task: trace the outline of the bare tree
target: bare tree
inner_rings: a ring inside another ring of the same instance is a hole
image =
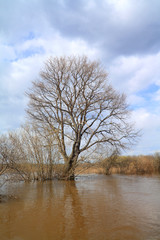
[[[74,178],[74,171],[80,155],[85,151],[90,149],[91,153],[95,148],[96,146],[105,145],[106,152],[110,148],[118,151],[121,149],[125,149],[136,140],[137,134],[132,124],[128,121],[130,112],[126,103],[126,95],[116,92],[107,80],[107,74],[99,62],[91,61],[86,57],[82,57],[57,57],[48,59],[45,64],[44,68],[40,73],[39,79],[33,82],[32,89],[28,90],[27,95],[30,100],[27,110],[29,117],[41,127],[42,125],[46,127],[47,134],[54,134],[58,143],[58,147],[66,166],[64,176],[67,179]]]

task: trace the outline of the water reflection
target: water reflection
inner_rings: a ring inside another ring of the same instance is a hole
[[[18,199],[4,204],[0,204],[0,239],[24,240],[41,239],[49,240],[52,239],[56,240],[61,239],[69,240],[76,239],[110,239],[108,240],[116,239],[120,240],[159,239],[160,235],[160,178],[156,177],[149,178],[145,177],[125,176],[99,176],[81,177],[76,182],[54,181],[42,183],[26,184],[8,186],[7,191],[17,193]]]

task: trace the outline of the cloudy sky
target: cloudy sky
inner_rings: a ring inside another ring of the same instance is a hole
[[[97,59],[102,62],[108,73],[108,78],[112,85],[119,91],[126,93],[130,105],[133,111],[131,120],[136,122],[136,127],[142,129],[143,134],[141,140],[128,154],[151,154],[160,150],[160,0],[64,0],[0,0],[0,134],[18,128],[25,120],[25,109],[27,102],[24,92],[31,86],[31,81],[36,79],[44,61],[50,56],[55,56],[79,54],[84,54],[88,56],[92,59]]]

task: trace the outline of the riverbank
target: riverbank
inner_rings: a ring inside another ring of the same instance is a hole
[[[107,158],[101,161],[94,163],[88,163],[82,164],[76,168],[76,174],[122,174],[131,175],[156,174],[160,173],[160,157],[159,153],[154,155],[149,155],[129,156],[118,156],[113,158]]]
[[[151,174],[149,175],[160,174],[160,157],[159,153],[154,155],[149,155],[143,156],[145,155],[135,156],[115,156],[94,162],[86,162],[78,164],[74,172],[76,176],[83,174],[104,174],[106,175],[115,174],[138,175]],[[17,164],[15,169],[8,168],[5,173],[7,181],[9,180],[16,181],[43,181],[57,179],[63,179],[63,173],[65,168],[65,164],[52,164],[52,166],[46,164],[42,164],[40,168],[38,164],[31,164]],[[48,168],[51,167],[51,171],[49,173]],[[2,184],[0,186],[4,184],[2,180]]]

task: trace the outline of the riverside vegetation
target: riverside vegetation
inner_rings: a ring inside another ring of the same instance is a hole
[[[46,137],[39,133],[36,128],[32,126],[32,128],[27,124],[17,131],[4,135],[0,137],[0,157],[1,162],[0,167],[0,175],[6,175],[5,181],[2,182],[0,186],[2,186],[6,181],[11,180],[21,180],[28,181],[37,180],[42,181],[54,179],[54,178],[63,179],[63,173],[65,170],[65,164],[61,161],[59,152],[56,144],[57,143],[53,144],[53,139]],[[121,156],[114,154],[105,158],[96,159],[93,161],[88,162],[88,156],[86,160],[86,158],[82,157],[77,164],[75,168],[75,176],[82,174],[88,174],[92,173],[103,174],[112,174],[116,173],[121,174],[155,174],[160,173],[160,153],[156,153],[153,155],[125,156]]]
[[[107,78],[107,74],[99,62],[91,61],[86,57],[71,57],[49,58],[45,63],[43,70],[40,72],[39,79],[32,84],[32,88],[28,90],[26,94],[29,100],[27,111],[28,122],[18,129],[0,136],[0,175],[6,175],[2,184],[10,179],[29,181],[36,180],[42,181],[49,180],[56,178],[60,179],[71,180],[78,174],[86,172],[90,166],[98,171],[109,174],[114,172],[132,174],[159,172],[159,155],[151,156],[127,157],[118,157],[121,151],[131,146],[135,143],[139,137],[139,131],[135,130],[134,125],[129,122],[130,112],[125,95],[117,92],[108,82]]]
[[[0,177],[0,188],[8,181],[42,181],[54,179],[64,179],[65,164],[63,163],[60,155],[58,149],[56,142],[53,136],[47,137],[37,130],[35,126],[25,125],[18,130],[4,135],[0,137]],[[114,173],[123,174],[160,174],[160,153],[155,153],[157,154],[144,156],[145,155],[137,156],[121,156],[114,154],[105,158],[95,159],[89,162],[89,155],[87,158],[81,157],[75,167],[75,177],[82,174],[116,174]],[[10,199],[14,199],[14,196],[5,196],[0,193],[0,202],[6,201]],[[93,153],[91,156],[93,157]]]

